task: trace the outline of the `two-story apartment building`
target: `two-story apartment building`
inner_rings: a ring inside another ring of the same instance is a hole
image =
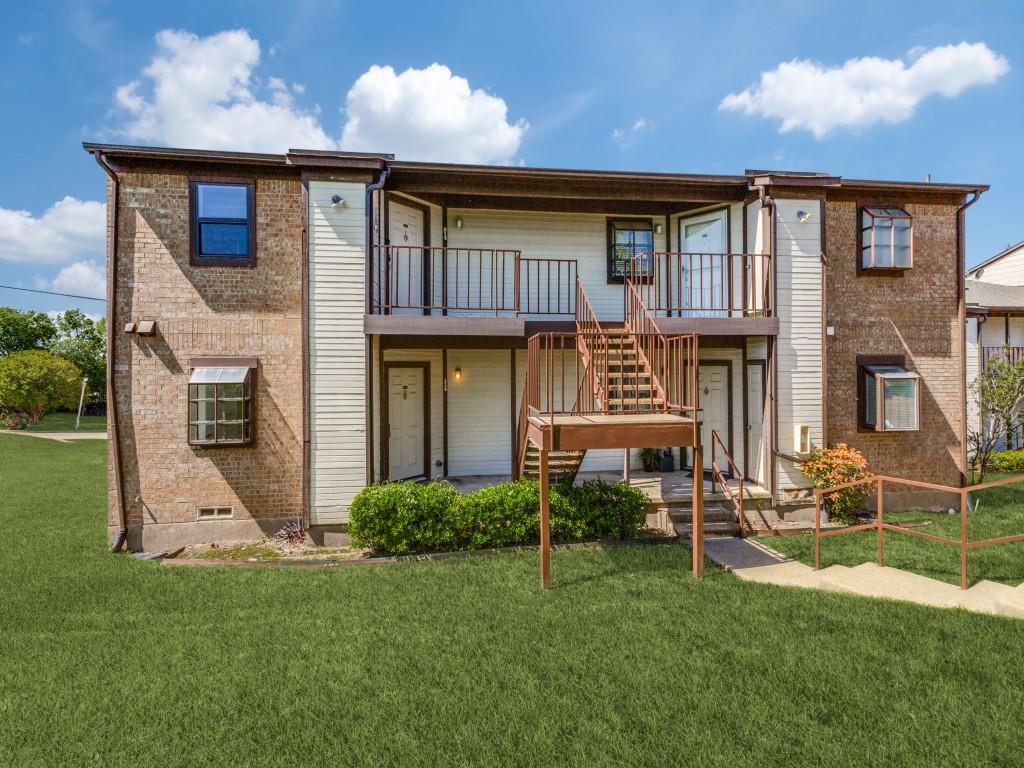
[[[110,535],[125,530],[133,547],[246,537],[300,517],[312,526],[344,523],[351,500],[368,483],[409,478],[501,479],[538,473],[541,447],[552,475],[623,470],[625,446],[671,449],[676,466],[728,465],[767,491],[778,509],[807,500],[798,461],[812,449],[842,441],[860,448],[879,472],[956,485],[965,469],[963,242],[965,210],[985,186],[851,180],[819,173],[752,171],[732,176],[566,170],[408,162],[381,155],[294,150],[276,155],[85,144],[108,173],[111,408]]]

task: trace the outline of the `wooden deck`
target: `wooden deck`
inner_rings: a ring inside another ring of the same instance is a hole
[[[699,424],[690,417],[666,413],[625,414],[578,414],[530,415],[527,438],[542,450],[586,450],[593,449],[634,448],[649,446],[692,446],[698,441]]]

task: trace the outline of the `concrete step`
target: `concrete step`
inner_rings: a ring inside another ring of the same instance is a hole
[[[789,561],[777,564],[736,569],[732,572],[741,580],[787,586],[822,589],[830,591],[848,591],[826,582],[824,575],[826,570],[831,571],[835,574],[842,570],[849,570],[842,566],[833,566],[829,569],[818,572],[809,566],[797,561]]]
[[[740,532],[739,525],[734,521],[705,521],[704,528],[704,533],[705,537],[728,537],[737,536]],[[683,523],[671,523],[678,537],[682,539],[692,539],[693,527],[692,523]]]
[[[735,521],[736,515],[733,509],[720,506],[714,506],[706,505],[704,511],[704,519],[705,523],[712,522]],[[684,509],[670,507],[667,511],[668,519],[675,523],[692,523],[692,509],[688,508]]]

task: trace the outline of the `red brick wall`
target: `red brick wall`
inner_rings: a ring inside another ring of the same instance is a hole
[[[859,254],[858,204],[830,201],[826,205],[827,323],[835,327],[835,337],[827,337],[827,442],[844,441],[862,450],[875,472],[948,485],[959,485],[962,466],[962,402],[961,355],[958,313],[957,205],[908,204],[904,207],[913,217],[913,267],[898,277],[859,275],[857,269]],[[867,432],[858,430],[857,355],[904,355],[908,368],[920,374],[921,431],[898,433]]]
[[[115,336],[116,356],[115,378],[129,525],[196,522],[196,505],[234,506],[236,520],[294,517],[302,513],[302,435],[301,298],[302,222],[301,184],[297,178],[262,178],[256,184],[257,267],[190,267],[188,179],[184,173],[131,171],[120,174],[120,212]],[[187,442],[187,384],[190,358],[201,356],[254,356],[258,358],[255,444],[242,447],[200,448]],[[157,320],[158,335],[146,338],[122,333],[125,321]],[[115,501],[111,484],[110,525],[117,526]]]

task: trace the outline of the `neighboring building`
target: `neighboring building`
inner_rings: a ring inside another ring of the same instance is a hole
[[[1024,360],[1024,242],[1020,242],[984,261],[967,272],[965,286],[967,309],[967,366],[969,429],[979,430],[979,411],[976,397],[970,389],[970,385],[992,356],[1008,355],[1012,361]],[[1020,447],[1024,442],[1024,434],[1015,433],[999,447]]]
[[[111,537],[116,536],[123,508],[131,546],[160,547],[192,541],[253,536],[300,517],[313,526],[344,523],[353,497],[368,483],[409,477],[498,478],[537,473],[529,413],[566,416],[593,413],[607,418],[606,435],[625,434],[631,417],[648,425],[631,433],[634,449],[659,440],[654,414],[696,415],[707,462],[724,467],[727,452],[748,480],[765,488],[779,511],[808,504],[798,459],[812,449],[842,441],[862,449],[877,472],[959,486],[965,466],[963,211],[985,186],[849,180],[822,174],[752,171],[733,176],[562,170],[407,162],[381,155],[293,150],[282,156],[85,144],[109,171],[112,398]],[[586,452],[565,450],[551,456],[553,473],[623,470],[623,451],[594,432]],[[665,440],[683,466],[694,460],[694,438]]]

